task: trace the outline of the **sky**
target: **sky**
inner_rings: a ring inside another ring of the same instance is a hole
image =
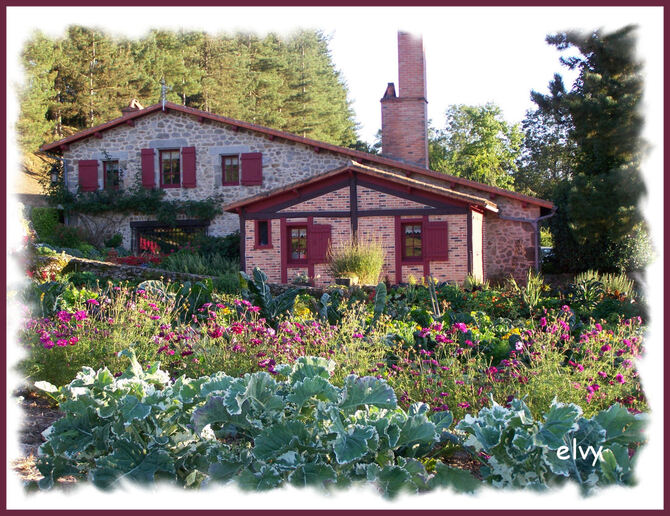
[[[287,32],[299,27],[319,29],[331,37],[330,46],[334,62],[348,86],[362,140],[372,142],[381,122],[380,100],[388,82],[397,82],[397,30],[403,30],[422,35],[426,54],[428,114],[436,127],[444,123],[444,113],[450,104],[481,104],[491,101],[500,106],[507,121],[520,122],[531,105],[530,90],[544,91],[555,72],[565,72],[558,62],[559,52],[544,42],[545,35],[568,29],[616,29],[633,22],[639,25],[638,52],[645,64],[645,136],[652,145],[643,167],[649,194],[642,207],[652,223],[652,235],[662,258],[663,59],[662,8],[578,7],[427,7],[415,8],[381,7],[347,8],[305,7],[187,7],[120,7],[13,7],[7,9],[7,87],[8,136],[7,171],[18,171],[19,159],[12,130],[18,106],[11,93],[22,80],[18,59],[22,45],[35,29],[60,37],[70,23],[98,27],[112,34],[139,38],[151,28],[200,29],[215,33],[239,30]],[[585,500],[572,488],[541,495],[495,492],[474,498],[450,493],[432,493],[419,498],[402,498],[389,504],[367,489],[330,497],[329,508],[613,508],[659,508],[662,503],[662,443],[652,437],[662,434],[662,326],[655,324],[649,336],[651,357],[641,365],[641,375],[652,406],[657,407],[649,434],[652,439],[638,466],[638,488],[613,490]],[[95,494],[74,499],[54,493],[25,499],[18,488],[9,490],[8,508],[130,507],[165,508],[189,507],[194,508],[221,507],[221,498],[194,497],[163,490],[160,498],[146,496],[144,491],[130,489],[127,496]],[[225,500],[227,508],[262,508],[323,507],[323,499],[310,492],[287,490],[269,497],[236,493]],[[663,306],[662,287],[663,271],[661,258],[648,272],[651,282],[648,293],[653,320],[662,321]],[[16,205],[10,200],[7,209],[9,247],[20,237],[16,223]],[[17,326],[14,319],[7,328],[9,342]]]

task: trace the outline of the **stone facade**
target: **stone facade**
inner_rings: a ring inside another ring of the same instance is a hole
[[[98,178],[99,188],[103,188],[102,163],[106,158],[105,151],[110,159],[119,161],[120,168],[124,171],[120,188],[128,188],[141,181],[141,148],[163,149],[178,149],[192,146],[196,147],[196,174],[197,182],[195,188],[165,188],[165,199],[170,200],[200,200],[212,197],[220,199],[222,205],[301,180],[308,178],[318,173],[343,166],[350,158],[330,152],[317,152],[309,146],[285,140],[271,140],[265,135],[243,129],[233,130],[230,126],[212,121],[199,122],[196,116],[170,110],[166,112],[160,111],[136,118],[133,126],[123,124],[101,132],[101,138],[90,137],[73,142],[62,155],[67,161],[67,183],[70,191],[76,192],[78,187],[78,160],[99,160]],[[252,152],[262,152],[263,181],[260,186],[222,186],[221,155],[235,155]],[[209,228],[209,235],[222,236],[239,229],[239,221],[236,215],[225,213],[213,219]],[[130,228],[127,223],[131,220],[153,220],[150,216],[143,215],[139,218],[130,216],[116,227],[106,226],[111,233],[119,232],[124,236],[124,247],[130,247]],[[155,152],[156,184],[160,184],[158,178],[158,152]],[[104,227],[105,216],[96,221]],[[91,221],[97,217],[88,217]]]

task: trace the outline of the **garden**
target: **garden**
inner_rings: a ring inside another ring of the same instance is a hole
[[[148,484],[165,481],[190,490],[229,482],[250,490],[270,490],[286,484],[332,490],[362,483],[373,484],[384,498],[445,488],[471,493],[484,486],[544,490],[573,481],[586,496],[610,485],[634,485],[634,462],[644,442],[645,417],[649,410],[635,365],[645,350],[646,314],[644,300],[626,275],[582,273],[561,289],[548,285],[541,276],[530,272],[523,283],[509,278],[494,285],[468,278],[463,285],[435,282],[432,278],[403,285],[335,286],[320,290],[290,286],[273,293],[262,270],[256,269],[229,281],[117,281],[80,273],[31,273],[30,284],[19,294],[24,320],[18,338],[25,355],[17,366],[30,389],[56,406],[62,415],[46,432],[36,464],[41,477],[29,486],[49,490],[66,478],[111,490],[126,480]],[[195,263],[206,251],[206,240],[200,248],[177,251]],[[45,253],[44,247],[27,238],[24,254]]]

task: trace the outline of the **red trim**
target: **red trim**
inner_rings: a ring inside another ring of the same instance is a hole
[[[117,174],[119,171],[118,169],[119,165],[119,161],[117,160],[112,160],[110,161],[103,161],[103,188],[107,190],[107,189],[112,190],[118,190],[120,186],[120,176],[119,179],[119,184],[118,184],[114,187],[109,187],[108,189],[107,180],[107,165],[110,163],[117,163]]]
[[[183,147],[181,151],[182,185],[185,188],[195,188],[197,183],[196,180],[196,147]]]
[[[271,224],[271,219],[261,220],[254,220],[254,249],[273,249],[272,243]],[[267,244],[263,245],[259,244],[259,225],[262,221],[267,223]]]
[[[287,283],[288,256],[288,252],[286,244],[287,240],[287,224],[286,219],[281,218],[280,221],[280,245],[281,267],[281,283]]]
[[[422,224],[422,232],[421,237],[423,264],[423,274],[425,279],[427,280],[430,273],[430,256],[428,244],[427,239],[427,231],[429,223],[428,216],[424,214]]]
[[[288,205],[298,204],[303,201],[308,200],[307,196],[311,193],[325,190],[322,194],[327,193],[336,189],[348,187],[348,182],[343,183],[343,178],[344,174],[339,174],[317,182],[275,194],[270,197],[266,197],[246,206],[249,213],[264,211],[289,201],[296,200]],[[328,188],[336,185],[339,187],[329,191]]]
[[[164,189],[171,188],[181,188],[181,156],[180,149],[161,149],[159,152],[159,169],[160,183],[160,187]],[[178,171],[179,175],[178,180],[176,184],[164,184],[163,165],[163,154],[168,152],[177,152],[179,155],[180,170]]]
[[[395,279],[397,284],[402,283],[402,240],[402,232],[401,219],[399,215],[395,217],[395,259],[396,277]]]
[[[94,191],[98,190],[98,160],[79,160],[78,165],[78,185],[80,191]]]
[[[103,136],[102,135],[100,132],[96,132],[95,134],[94,132],[95,137],[99,139],[102,139]]]
[[[400,219],[401,233],[401,256],[403,264],[415,264],[423,262],[426,254],[424,238],[424,225],[427,220],[427,215],[419,219]],[[406,254],[404,231],[404,226],[409,225],[417,225],[417,224],[421,226],[421,256],[417,257],[407,257]]]
[[[367,187],[364,183],[370,184],[397,191],[398,192],[408,194],[406,193],[412,194],[412,198],[416,198],[415,202],[421,203],[423,199],[431,200],[445,203],[445,195],[418,189],[409,185],[400,185],[389,180],[367,175],[359,180],[359,185]],[[448,203],[450,204],[467,207],[467,202],[447,197],[449,199]],[[441,185],[433,185],[438,187]]]
[[[229,125],[235,131],[242,128],[300,143],[320,149],[329,151],[367,161],[392,167],[426,177],[436,178],[442,181],[448,181],[477,190],[494,193],[547,208],[555,208],[551,202],[469,180],[447,175],[417,166],[407,164],[388,158],[338,146],[302,137],[286,132],[232,119],[204,111],[168,102],[165,109],[202,117]],[[57,149],[63,145],[90,136],[94,133],[109,129],[133,119],[144,116],[162,109],[162,104],[159,103],[115,119],[96,127],[84,130],[68,137],[40,147],[41,151],[51,151]]]

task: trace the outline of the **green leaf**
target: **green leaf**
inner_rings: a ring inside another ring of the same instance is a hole
[[[410,475],[403,467],[393,465],[395,466],[386,466],[379,471],[376,476],[376,481],[385,497],[389,498],[393,498],[399,494],[401,490],[406,489],[412,486],[410,482]]]
[[[554,400],[549,411],[544,417],[544,421],[540,426],[536,438],[539,444],[545,445],[551,449],[555,450],[566,444],[565,438],[567,433],[578,429],[577,419],[581,414],[581,408],[573,404],[563,404]]]
[[[142,420],[146,418],[151,412],[151,406],[142,403],[135,396],[129,395],[124,397],[119,404],[118,409],[119,410],[124,422],[129,423],[133,420],[137,419]]]
[[[606,410],[599,412],[594,418],[606,432],[606,444],[622,444],[639,443],[646,440],[642,432],[646,423],[644,414],[632,414],[624,407],[618,403],[611,406]]]
[[[321,357],[310,357],[299,357],[293,365],[293,370],[289,377],[290,384],[294,384],[305,379],[319,377],[328,380],[335,369],[336,365],[334,361]]]
[[[438,436],[438,439],[442,442],[448,439],[448,429],[453,422],[453,416],[450,411],[440,411],[434,412],[429,416],[430,421],[435,425],[435,430]]]
[[[341,410],[346,411],[354,410],[363,405],[369,405],[384,408],[394,409],[397,405],[397,398],[392,388],[385,381],[372,377],[358,377],[350,375],[345,378],[344,387],[339,405]]]
[[[375,429],[370,426],[354,425],[343,432],[338,433],[333,445],[336,459],[339,464],[346,464],[359,459],[365,455],[369,450],[368,442],[378,437]]]
[[[234,379],[235,378],[229,376],[222,372],[217,372],[209,377],[205,377],[204,382],[200,386],[200,396],[205,397],[211,393],[215,392],[226,391],[230,386]]]
[[[48,382],[44,381],[38,381],[34,383],[34,386],[39,389],[48,393],[54,393],[59,391],[59,388]]]
[[[216,462],[209,465],[208,474],[213,481],[225,482],[231,479],[244,467],[248,465],[247,462],[234,460],[224,460],[220,459]]]
[[[193,412],[192,421],[196,433],[200,435],[205,427],[213,423],[220,423],[229,421],[232,418],[224,404],[224,398],[220,396],[211,396],[204,405]]]
[[[324,486],[336,482],[337,478],[336,472],[330,465],[324,464],[309,463],[298,466],[293,473],[290,474],[289,479],[292,485],[297,487],[310,486]]]
[[[153,482],[156,473],[160,471],[174,474],[174,463],[167,451],[160,449],[145,450],[137,443],[122,437],[113,443],[113,453],[96,461],[96,468],[91,471],[91,480],[98,487],[107,489],[125,478],[144,483]]]
[[[409,417],[401,427],[400,435],[396,445],[398,447],[405,446],[409,446],[417,444],[431,444],[436,440],[437,436],[435,429],[435,425],[427,419],[425,415],[421,414]]]
[[[253,452],[255,457],[260,460],[265,461],[275,458],[290,450],[296,450],[301,446],[310,446],[312,438],[305,425],[302,421],[287,421],[283,423],[270,426],[261,432],[254,440],[254,447]]]
[[[286,398],[286,400],[296,404],[299,411],[307,401],[313,398],[323,401],[337,402],[338,398],[339,390],[322,377],[318,376],[316,377],[306,378],[301,381],[297,381],[293,386],[292,392]]]
[[[241,488],[247,490],[260,491],[269,490],[279,486],[282,482],[283,478],[279,471],[274,466],[262,465],[259,472],[255,473],[247,469],[243,470],[241,474],[238,477],[238,483]]]
[[[428,483],[431,488],[448,486],[459,492],[473,492],[481,486],[481,482],[474,477],[469,471],[455,468],[448,466],[441,462],[437,462],[435,475],[430,479]]]
[[[283,409],[284,405],[283,399],[275,394],[277,390],[278,386],[274,379],[267,372],[258,372],[244,378],[248,381],[245,391],[243,393],[237,394],[236,399],[240,406],[246,400],[250,400],[255,404],[255,409],[261,412],[267,413]]]

